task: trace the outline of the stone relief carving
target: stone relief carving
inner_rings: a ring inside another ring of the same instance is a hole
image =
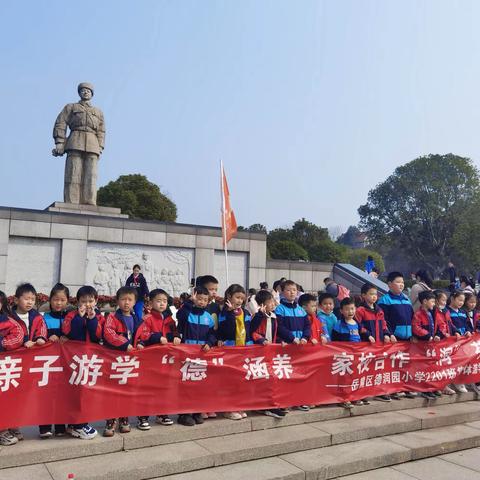
[[[134,264],[141,265],[143,274],[146,278],[149,289],[162,288],[173,296],[178,296],[183,292],[188,290],[190,279],[193,275],[194,255],[193,249],[170,248],[166,247],[130,246],[120,246],[115,244],[95,243],[89,243],[87,251],[86,283],[94,286],[100,295],[114,295],[120,286],[125,285],[126,280],[131,273]]]

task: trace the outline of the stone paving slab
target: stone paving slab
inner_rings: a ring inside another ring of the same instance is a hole
[[[215,465],[219,465],[250,460],[292,452],[327,446],[331,444],[331,435],[308,425],[294,425],[294,426],[244,433],[231,436],[202,439],[196,442],[207,450],[215,455]]]
[[[278,458],[273,457],[264,459],[240,463],[236,464],[180,474],[164,477],[157,477],[157,479],[168,480],[305,480],[305,472]]]
[[[480,448],[477,448],[464,451],[460,451],[440,456],[439,458],[452,463],[465,467],[477,472],[480,472]]]
[[[150,418],[152,427],[150,431],[141,431],[137,429],[133,429],[129,434],[123,436],[125,450],[149,447],[157,445],[167,444],[225,435],[249,432],[252,430],[251,419],[249,418],[242,420],[234,421],[223,418],[209,419],[202,424],[189,427],[177,424],[169,426],[155,425],[153,418]]]
[[[355,474],[346,476],[338,477],[334,480],[412,480],[415,478],[410,475],[395,470],[391,467],[386,467],[378,469],[374,470],[371,470]],[[432,480],[431,478],[428,480]]]
[[[340,476],[383,467],[411,460],[411,452],[409,448],[390,442],[386,442],[382,439],[363,440],[358,442],[338,445],[279,456],[284,460],[306,472],[306,480],[320,480],[331,479]]]
[[[340,418],[349,418],[350,414],[349,410],[337,405],[327,405],[312,409],[308,412],[303,412],[296,410],[291,410],[283,419],[278,419],[263,415],[257,415],[251,416],[252,430],[259,430],[271,428],[315,422]]]
[[[412,462],[408,462],[404,464],[394,466],[393,469],[406,474],[410,475],[415,478],[421,480],[453,480],[480,480],[480,472],[476,472],[469,469],[446,461],[437,457]]]
[[[70,436],[59,438],[52,438],[45,440],[35,438],[22,441],[13,446],[4,447],[0,447],[0,468],[35,464],[74,458],[81,456],[88,456],[123,451],[123,438],[119,434],[112,438],[104,438],[99,435],[94,440],[83,440],[74,438]]]
[[[472,448],[480,445],[480,430],[475,429],[464,425],[452,425],[449,426],[417,431],[382,437],[383,442],[389,441],[410,449],[412,453],[412,460],[438,455],[454,451]]]
[[[331,444],[338,444],[350,442],[399,433],[421,429],[421,420],[396,412],[385,412],[372,415],[352,417],[344,419],[340,419],[309,424],[311,426],[319,429],[332,435]]]
[[[474,401],[472,402],[468,402],[435,406],[405,410],[398,412],[421,420],[422,428],[433,428],[442,426],[469,422],[475,420],[480,419],[480,402]]]
[[[45,465],[31,465],[27,466],[14,468],[7,468],[1,471],[1,475],[0,476],[1,480],[25,480],[29,479],[34,480],[52,480],[51,476]]]
[[[212,454],[194,442],[184,442],[175,444],[159,446],[129,451],[63,461],[46,464],[53,480],[66,480],[68,473],[75,473],[75,480],[139,480],[211,467],[214,465],[214,458]]]

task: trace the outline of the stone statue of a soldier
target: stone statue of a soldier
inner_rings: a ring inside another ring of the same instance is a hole
[[[105,130],[104,118],[101,110],[91,105],[90,100],[94,93],[94,86],[89,83],[79,83],[78,92],[81,99],[78,103],[67,104],[59,114],[54,125],[53,135],[56,147],[51,151],[54,156],[62,156],[66,151],[67,155],[64,182],[64,199],[65,203],[96,205],[97,190],[96,185],[98,159],[104,148]],[[67,138],[67,126],[71,132]]]

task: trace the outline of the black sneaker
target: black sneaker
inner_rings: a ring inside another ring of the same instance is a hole
[[[180,414],[178,418],[178,423],[185,426],[194,426],[196,423],[192,415],[188,414]]]
[[[204,423],[204,419],[201,413],[195,413],[197,414],[193,414],[192,416],[196,424],[202,424]]]
[[[431,392],[423,392],[422,391],[421,396],[427,399],[436,399],[437,397]]]
[[[269,409],[271,410],[266,410],[263,412],[266,416],[270,416],[276,418],[283,418],[286,416],[286,412],[284,410],[280,409]]]
[[[381,396],[377,396],[376,399],[383,402],[391,402],[392,400],[392,398],[388,395],[379,395]]]
[[[370,403],[371,402],[367,399],[362,399],[363,405],[369,405]]]
[[[409,399],[413,399],[416,398],[417,395],[412,392],[403,392],[405,393],[405,397]]]
[[[148,417],[142,416],[144,417],[138,417],[138,421],[137,426],[138,429],[144,431],[150,430],[150,425],[148,421]]]
[[[391,399],[397,400],[401,400],[401,398],[399,394],[397,393],[393,393],[390,395]]]
[[[434,397],[440,397],[442,396],[442,392],[439,390],[435,391],[432,393],[436,396]]]
[[[55,436],[58,437],[62,437],[66,435],[66,426],[62,424],[57,424],[59,425],[55,425]]]

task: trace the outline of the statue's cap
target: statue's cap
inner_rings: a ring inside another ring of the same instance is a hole
[[[90,90],[92,92],[92,96],[94,92],[94,88],[93,84],[92,84],[88,82],[83,82],[79,84],[77,88],[78,94],[82,88],[86,88]]]

